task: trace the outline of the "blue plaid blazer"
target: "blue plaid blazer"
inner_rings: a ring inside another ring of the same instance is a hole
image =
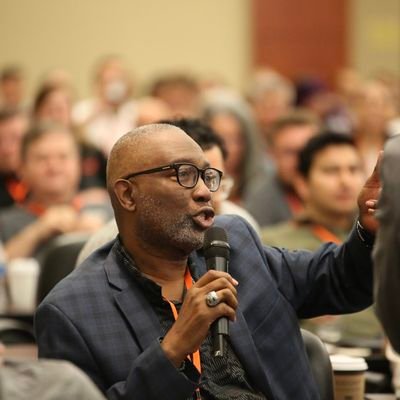
[[[256,388],[264,393],[267,399],[293,400],[318,399],[318,394],[310,369],[298,326],[298,319],[321,315],[354,312],[372,304],[372,268],[369,251],[353,231],[343,245],[326,244],[314,253],[306,251],[291,251],[263,246],[255,233],[244,220],[237,217],[225,216],[216,218],[216,224],[227,230],[231,251],[230,272],[239,282],[238,290],[239,306],[236,322],[231,323],[230,336],[231,344]],[[174,367],[165,356],[159,344],[160,328],[158,319],[144,296],[124,268],[118,265],[111,241],[95,252],[77,269],[56,286],[38,308],[35,319],[35,325],[40,357],[69,360],[88,374],[109,399],[151,400],[170,399],[188,399],[197,384]],[[200,250],[190,256],[200,276],[206,272],[205,262]]]

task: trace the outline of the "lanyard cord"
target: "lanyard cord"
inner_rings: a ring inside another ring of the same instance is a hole
[[[18,181],[15,179],[10,179],[6,181],[6,187],[11,197],[16,203],[20,203],[26,198],[28,191],[27,187],[23,183]]]
[[[188,357],[193,364],[195,366],[199,373],[201,373],[200,351],[198,349]],[[190,273],[189,268],[186,268],[185,276],[184,278],[186,291],[192,287],[193,283],[192,277]],[[178,312],[176,306],[172,302],[167,299],[164,299],[169,303],[175,320],[177,320],[178,316]],[[196,399],[201,399],[200,393],[200,389],[196,387]]]
[[[303,210],[303,205],[301,201],[295,194],[291,193],[286,193],[285,196],[286,200],[288,204],[289,208],[293,215],[295,215],[299,213]]]
[[[320,239],[323,242],[332,242],[336,244],[341,244],[342,240],[337,237],[337,236],[321,225],[316,224],[312,224],[312,231],[316,237]]]

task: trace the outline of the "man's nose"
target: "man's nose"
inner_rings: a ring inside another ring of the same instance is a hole
[[[207,202],[211,201],[211,192],[205,183],[202,177],[199,177],[199,179],[193,193],[195,200],[200,201]]]

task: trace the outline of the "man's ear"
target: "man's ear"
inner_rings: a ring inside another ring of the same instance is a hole
[[[135,196],[136,189],[135,185],[126,180],[121,179],[114,182],[114,192],[117,199],[120,204],[125,210],[130,211],[134,211],[136,207]]]
[[[307,201],[309,197],[309,189],[307,180],[302,175],[298,174],[296,174],[293,183],[295,190],[304,203],[305,202]]]

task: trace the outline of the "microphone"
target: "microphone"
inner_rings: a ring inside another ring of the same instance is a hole
[[[230,247],[227,241],[227,235],[225,230],[220,227],[210,227],[205,233],[203,248],[207,267],[208,270],[213,269],[217,271],[228,272],[228,268],[230,251]],[[211,327],[213,342],[213,352],[215,357],[220,357],[224,356],[226,347],[226,337],[229,336],[229,322],[227,317],[222,317],[213,322]]]

